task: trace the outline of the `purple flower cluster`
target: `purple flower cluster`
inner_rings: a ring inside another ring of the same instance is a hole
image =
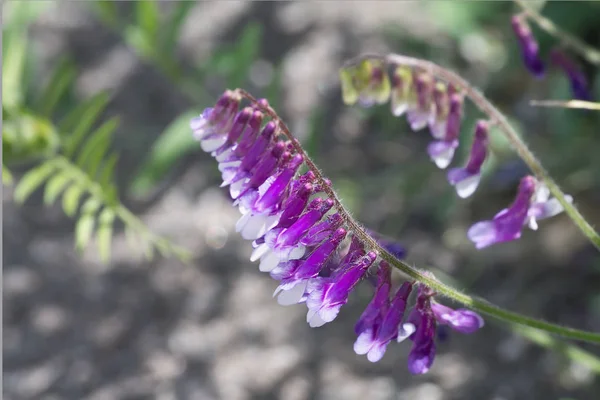
[[[373,93],[386,92],[391,100],[391,111],[396,116],[406,115],[409,124],[414,131],[428,127],[434,141],[429,144],[427,150],[429,156],[440,169],[446,169],[451,163],[456,149],[458,149],[464,97],[457,88],[436,80],[428,73],[401,66],[395,66],[391,78],[391,87],[383,87],[381,78],[369,80],[369,75],[354,76],[361,70],[343,69],[340,74],[346,81],[343,90],[345,104],[352,104],[363,98],[362,104],[375,102],[371,97]],[[518,196],[513,205],[497,214],[492,221],[477,222],[468,232],[468,236],[478,249],[498,243],[514,240],[520,237],[523,226],[528,225],[533,229],[537,229],[537,220],[553,216],[564,210],[556,199],[550,198],[548,188],[530,176],[526,176],[521,183]],[[488,154],[489,138],[489,121],[480,120],[476,123],[468,161],[464,167],[450,168],[447,174],[448,181],[455,189],[459,197],[466,198],[472,195],[479,185],[483,166]],[[573,67],[557,54],[557,62],[562,62],[567,69]],[[353,87],[350,83],[361,81],[359,86]],[[376,102],[381,103],[381,95]],[[571,197],[567,196],[567,201],[572,201]]]
[[[270,274],[279,284],[274,293],[279,303],[285,305],[304,303],[308,308],[306,320],[311,327],[319,327],[334,320],[356,286],[367,277],[377,275],[375,294],[356,325],[357,340],[354,347],[357,354],[365,354],[373,362],[382,358],[389,342],[410,339],[413,343],[408,365],[412,373],[421,374],[430,370],[435,354],[434,336],[437,324],[445,324],[462,333],[470,333],[483,326],[483,320],[472,311],[451,309],[434,302],[432,291],[421,285],[414,306],[408,317],[403,318],[415,283],[403,282],[390,300],[392,289],[390,266],[384,261],[378,260],[378,253],[368,249],[352,231],[343,215],[334,207],[335,203],[328,195],[329,181],[317,178],[313,170],[301,174],[299,170],[304,163],[303,155],[297,152],[293,142],[283,135],[276,119],[267,121],[270,109],[266,100],[259,100],[253,106],[240,109],[241,95],[234,91],[226,91],[212,108],[208,108],[190,122],[194,137],[199,141],[202,148],[217,160],[224,187],[228,185],[230,196],[242,215],[236,225],[236,230],[254,246],[250,261],[259,261],[259,270]],[[366,105],[385,79],[375,68],[367,70],[374,83],[363,87],[362,99]],[[373,232],[372,238],[394,255],[402,257],[405,249]]]
[[[511,24],[518,41],[522,56],[523,61],[527,69],[537,78],[543,78],[546,68],[540,56],[538,44],[530,28],[525,14],[517,14],[512,17]],[[550,56],[551,63],[560,68],[565,74],[569,80],[571,87],[571,91],[575,99],[590,101],[592,100],[588,82],[584,74],[574,61],[569,58],[564,52],[558,49],[552,49]]]

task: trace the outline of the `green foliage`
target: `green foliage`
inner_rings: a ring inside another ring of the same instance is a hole
[[[8,185],[12,185],[13,181],[12,173],[10,172],[6,166],[2,165],[2,184],[8,186]]]
[[[163,178],[174,163],[182,157],[197,150],[194,139],[190,133],[189,123],[191,118],[197,115],[197,111],[191,110],[182,114],[170,124],[155,142],[146,160],[142,166],[139,173],[132,184],[132,194],[136,196],[141,196],[147,193]]]
[[[190,119],[199,114],[197,110],[189,110],[177,117],[163,132],[156,141],[139,171],[131,186],[131,194],[135,196],[142,196],[148,193],[158,182],[162,180],[177,161],[191,153],[199,151],[195,141],[190,133],[189,126]],[[223,76],[231,87],[243,87],[252,64],[259,54],[262,37],[262,27],[256,23],[249,23],[240,36],[240,40],[231,46],[223,46],[205,63],[199,67],[199,75],[206,79],[216,71]],[[281,85],[281,74],[282,68],[278,67],[274,70],[274,75],[270,85],[265,90],[266,96],[273,105],[277,103]],[[167,24],[167,29],[178,29],[184,19],[183,13],[188,11],[190,6],[178,5],[171,15],[177,22],[172,21]]]
[[[147,227],[120,202],[114,179],[114,171],[119,156],[110,150],[113,135],[118,126],[118,118],[114,117],[98,124],[110,97],[104,93],[98,94],[82,102],[67,113],[56,126],[52,120],[60,101],[70,91],[76,76],[76,70],[72,62],[66,58],[62,59],[50,75],[48,83],[29,104],[25,95],[28,89],[23,78],[28,55],[26,28],[19,25],[9,33],[6,43],[8,55],[3,61],[3,159],[8,165],[34,161],[38,164],[29,169],[17,182],[14,191],[14,201],[23,204],[39,189],[43,189],[43,201],[46,206],[54,205],[62,196],[62,208],[67,216],[76,218],[74,238],[76,250],[82,251],[95,240],[102,261],[106,263],[110,259],[111,243],[116,221],[122,223],[129,234],[135,234],[140,240],[145,254],[151,255],[156,251],[167,257],[173,255],[183,259],[188,259],[188,252],[149,231]],[[3,165],[2,178],[5,185],[13,183],[12,173]]]

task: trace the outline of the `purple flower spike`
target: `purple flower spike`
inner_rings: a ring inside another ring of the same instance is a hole
[[[453,168],[448,173],[448,180],[455,188],[459,197],[466,198],[472,195],[475,191],[480,181],[481,173],[481,168],[487,156],[488,134],[488,126],[487,121],[479,120],[476,125],[474,139],[472,146],[468,163],[465,168]]]
[[[409,282],[404,282],[398,290],[387,310],[382,313],[383,316],[380,325],[372,332],[364,331],[358,338],[354,345],[354,349],[357,354],[367,354],[368,361],[375,362],[380,360],[385,353],[387,346],[390,342],[398,337],[399,326],[405,312],[408,298],[412,289],[412,284]]]
[[[552,63],[563,69],[569,79],[572,93],[575,99],[587,101],[592,101],[592,97],[589,88],[589,84],[585,75],[581,69],[562,51],[557,49],[553,49],[550,56]]]
[[[517,239],[521,236],[521,230],[528,216],[528,213],[536,187],[536,180],[531,176],[526,176],[521,180],[517,196],[510,208],[501,211],[490,221],[484,221],[474,224],[469,230],[467,234],[470,240],[473,241],[477,249],[481,249],[496,243],[511,241]]]
[[[528,70],[537,78],[543,77],[545,71],[545,67],[539,56],[539,47],[524,16],[522,15],[514,15],[511,20],[512,27],[518,39],[524,63]]]
[[[450,327],[459,332],[466,334],[471,334],[478,330],[484,326],[484,320],[479,314],[467,309],[459,309],[455,310],[449,307],[443,305],[436,302],[432,302],[431,305],[432,310],[438,323],[450,326]]]
[[[306,303],[309,309],[307,316],[307,321],[311,327],[318,327],[334,320],[339,312],[340,308],[347,302],[349,294],[358,283],[375,260],[378,254],[370,252],[360,258],[347,268],[344,273],[335,275],[330,278],[315,278],[309,281],[307,288],[308,296]]]

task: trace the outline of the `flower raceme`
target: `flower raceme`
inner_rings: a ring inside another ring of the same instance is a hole
[[[392,66],[391,89],[387,89],[379,75],[376,80],[367,74],[357,75],[363,70],[367,70],[364,64],[371,61],[367,60],[360,61],[361,69],[355,67],[343,68],[340,73],[343,83],[343,98],[346,104],[354,104],[362,97],[360,104],[369,104],[382,103],[382,96],[378,95],[376,102],[373,93],[388,93],[391,100],[391,111],[396,116],[406,115],[409,124],[413,130],[419,130],[428,126],[431,134],[435,140],[428,145],[427,152],[438,168],[445,169],[452,163],[454,152],[458,149],[464,98],[460,89],[435,79],[426,72],[401,66]],[[522,180],[517,198],[511,207],[500,212],[492,220],[475,223],[468,232],[468,236],[478,249],[495,244],[519,239],[524,224],[533,229],[537,229],[537,220],[547,218],[560,213],[563,209],[557,199],[549,199],[549,192],[546,186],[529,175]],[[488,154],[490,121],[480,120],[476,123],[468,161],[464,167],[450,168],[447,174],[448,181],[455,189],[459,197],[466,198],[473,195],[480,183],[483,166]],[[556,62],[563,62],[565,67],[574,68],[557,53]],[[381,68],[381,60],[375,60],[377,68]],[[359,86],[352,86],[352,82],[360,82]],[[533,53],[534,46],[530,45],[529,50]],[[567,201],[572,201],[572,197],[566,196]],[[523,28],[520,34],[525,35]]]
[[[484,321],[472,311],[455,310],[434,302],[433,292],[420,284],[405,282],[393,291],[390,268],[386,261],[379,260],[378,249],[384,248],[395,256],[402,257],[405,249],[375,233],[368,234],[381,246],[372,250],[353,231],[343,208],[338,208],[329,189],[330,182],[314,173],[295,139],[280,129],[280,120],[265,100],[252,101],[252,105],[240,109],[242,93],[228,90],[218,100],[216,104],[191,121],[191,128],[202,149],[214,157],[222,175],[223,187],[228,186],[230,196],[242,215],[236,225],[236,229],[244,239],[251,240],[254,249],[250,261],[259,261],[259,270],[270,274],[279,284],[274,294],[281,305],[305,303],[308,309],[306,319],[311,327],[319,327],[334,320],[356,286],[362,282],[371,282],[373,275],[377,277],[373,298],[356,324],[355,331],[358,337],[354,346],[356,354],[365,354],[372,363],[382,358],[389,343],[410,338],[413,343],[409,358],[409,371],[416,374],[426,373],[433,363],[435,352],[434,338],[437,324],[445,324],[462,333],[470,333],[482,327]],[[346,95],[367,105],[384,101],[389,97],[388,79],[383,64],[360,66],[347,76],[346,89],[354,92]],[[405,318],[411,293],[418,287],[418,295],[409,317]],[[449,137],[445,127],[439,136],[442,141]],[[300,169],[306,163],[309,171],[301,174]],[[444,113],[450,115],[452,111],[450,106]],[[359,84],[360,92],[353,89]]]

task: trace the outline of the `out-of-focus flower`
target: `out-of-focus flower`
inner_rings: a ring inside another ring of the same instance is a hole
[[[510,207],[501,211],[490,221],[484,221],[476,223],[469,229],[468,234],[469,239],[475,243],[476,248],[480,249],[495,244],[514,240],[520,238],[523,227],[526,223],[533,229],[537,229],[537,220],[550,217],[560,213],[563,209],[555,198],[549,199],[549,193],[547,187],[531,176],[526,176],[521,180],[516,198]],[[571,197],[567,195],[567,201],[572,201]]]
[[[589,84],[585,75],[578,65],[562,51],[558,49],[553,49],[551,52],[550,57],[553,64],[561,68],[569,79],[572,93],[575,99],[587,101],[592,101],[592,97],[590,91]]]
[[[545,72],[545,67],[539,55],[539,47],[537,41],[536,41],[524,15],[520,14],[512,16],[511,23],[512,27],[517,37],[521,51],[522,56],[524,63],[527,68],[535,77],[542,78]]]

